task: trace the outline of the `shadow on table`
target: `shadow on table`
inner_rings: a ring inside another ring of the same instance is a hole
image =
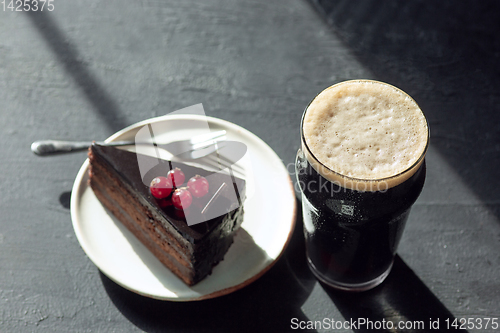
[[[119,107],[115,100],[106,91],[106,90],[96,77],[92,74],[85,62],[81,61],[81,57],[76,46],[70,40],[51,17],[50,12],[44,11],[25,11],[25,13],[32,23],[35,29],[40,35],[56,57],[59,63],[78,86],[88,100],[92,105],[94,110],[101,118],[113,133],[129,125],[123,121],[122,115]]]
[[[63,208],[68,209],[70,209],[71,195],[71,191],[64,191],[66,192],[62,192],[59,197],[59,202]]]
[[[135,325],[146,332],[178,331],[187,332],[197,331],[210,332],[278,332],[289,331],[292,317],[304,322],[308,319],[301,310],[301,306],[307,299],[316,283],[315,279],[308,269],[305,256],[300,204],[298,204],[297,215],[297,224],[289,245],[282,256],[271,269],[259,279],[248,286],[235,292],[218,298],[192,302],[172,302],[155,300],[138,295],[121,287],[101,273],[101,279],[105,289],[113,303],[123,315]]]
[[[325,291],[336,305],[346,321],[351,321],[360,323],[364,320],[363,324],[353,328],[353,332],[394,332],[387,322],[391,321],[396,329],[400,322],[403,326],[395,331],[414,332],[430,332],[447,331],[447,322],[451,330],[453,330],[452,324],[457,322],[455,318],[404,262],[400,257],[396,256],[393,268],[385,282],[381,285],[369,291],[360,293],[351,293],[335,290],[323,284],[322,285]],[[467,332],[465,329],[457,331]]]

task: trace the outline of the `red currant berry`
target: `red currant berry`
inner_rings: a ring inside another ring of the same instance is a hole
[[[179,209],[186,209],[191,205],[192,201],[192,196],[190,192],[184,187],[175,190],[172,196],[172,202],[174,206],[175,207]]]
[[[150,191],[153,196],[158,199],[162,199],[168,197],[172,191],[173,186],[172,185],[171,181],[167,177],[159,176],[158,176],[151,181],[150,186]]]
[[[199,198],[204,196],[208,193],[209,189],[209,183],[207,179],[206,178],[199,175],[197,175],[191,178],[190,178],[187,184],[188,189],[194,197]]]
[[[183,172],[182,172],[180,168],[176,167],[168,172],[167,175],[167,176],[171,181],[174,186],[175,187],[179,187],[183,184],[185,180],[185,176]]]

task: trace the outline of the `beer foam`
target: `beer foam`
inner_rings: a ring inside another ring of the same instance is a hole
[[[306,146],[306,153],[310,153],[318,163],[311,163],[318,172],[330,180],[345,183],[346,178],[371,182],[384,181],[387,188],[397,185],[411,176],[419,167],[427,148],[429,132],[427,122],[423,113],[414,100],[404,92],[390,85],[375,81],[363,80],[343,82],[325,89],[310,103],[303,118],[302,131]]]

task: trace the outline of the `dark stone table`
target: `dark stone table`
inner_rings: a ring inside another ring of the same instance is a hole
[[[325,324],[309,330],[292,328],[324,320],[355,321],[361,318],[375,322],[425,323],[425,330],[410,329],[398,331],[436,331],[429,324],[438,320],[443,331],[446,321],[469,320],[468,332],[494,332],[493,319],[500,322],[500,24],[497,1],[327,1],[323,0],[183,1],[52,1],[54,11],[12,11],[7,0],[0,7],[0,40],[0,114],[2,118],[0,180],[0,332],[233,332],[330,331],[341,332],[390,331],[352,327],[329,330]],[[44,158],[31,154],[30,143],[38,139],[103,139],[130,124],[202,102],[208,115],[231,121],[250,130],[271,146],[286,165],[292,164],[299,144],[299,122],[303,109],[314,95],[330,84],[354,78],[376,79],[394,84],[414,97],[428,116],[431,128],[431,143],[427,158],[428,177],[423,193],[415,205],[402,240],[393,270],[385,284],[367,293],[349,294],[333,291],[314,280],[305,262],[300,209],[293,239],[279,261],[264,276],[246,288],[216,299],[186,303],[151,300],[121,288],[98,270],[81,249],[72,228],[69,207],[72,184],[85,157],[84,153]],[[492,318],[488,328],[478,328],[478,318]]]

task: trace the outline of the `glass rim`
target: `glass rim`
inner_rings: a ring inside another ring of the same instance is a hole
[[[391,187],[393,187],[398,185],[406,180],[414,174],[422,163],[428,150],[430,139],[430,130],[429,123],[423,111],[415,100],[408,94],[402,90],[390,84],[381,81],[366,79],[356,79],[350,80],[342,81],[327,87],[319,92],[307,105],[304,110],[301,118],[300,129],[301,143],[303,147],[307,149],[306,160],[308,155],[315,159],[314,162],[335,175],[337,177],[341,179],[357,183],[379,183],[388,182],[400,178],[407,173],[414,170],[409,176]],[[409,98],[418,108],[422,114],[426,123],[427,133],[426,143],[421,155],[413,164],[404,170],[394,175],[387,177],[375,179],[365,179],[352,177],[344,175],[328,167],[323,163],[313,154],[304,137],[303,126],[304,119],[308,109],[312,102],[325,90],[340,85],[354,82],[364,82],[378,84],[390,87],[402,93]],[[321,175],[326,178],[320,170],[316,170]],[[311,166],[315,169],[317,168],[311,164]]]

